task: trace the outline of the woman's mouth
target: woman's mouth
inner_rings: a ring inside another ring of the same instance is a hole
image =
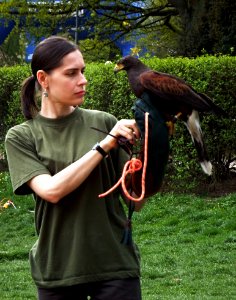
[[[87,92],[83,90],[83,91],[76,92],[75,95],[79,97],[83,97],[86,93]]]

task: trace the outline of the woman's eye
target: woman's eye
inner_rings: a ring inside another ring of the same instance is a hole
[[[83,76],[85,69],[85,68],[80,69],[82,70],[78,69],[73,69],[69,70],[66,72],[66,76],[67,76],[71,77],[76,76],[80,74],[82,74]]]
[[[74,76],[75,74],[75,72],[73,71],[68,72],[66,75],[69,76]]]

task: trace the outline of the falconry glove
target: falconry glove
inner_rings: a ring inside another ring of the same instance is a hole
[[[143,93],[141,97],[137,99],[133,107],[134,117],[141,133],[141,150],[137,157],[139,159],[143,162],[144,158],[145,122],[145,113],[149,112],[148,127],[148,135],[147,164],[145,180],[145,197],[151,196],[155,194],[159,191],[163,181],[166,168],[168,162],[169,154],[169,134],[166,122],[163,116],[153,105],[147,93]],[[142,186],[141,182],[142,178],[142,169],[132,174],[131,180],[131,188],[136,195],[140,197]]]

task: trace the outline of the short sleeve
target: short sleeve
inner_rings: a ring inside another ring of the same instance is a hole
[[[32,193],[32,191],[26,183],[31,179],[36,176],[42,174],[51,174],[48,170],[42,163],[38,157],[36,151],[32,137],[29,133],[27,129],[19,125],[10,129],[7,134],[5,140],[5,145],[9,169],[13,190],[15,194],[19,195],[23,195]]]

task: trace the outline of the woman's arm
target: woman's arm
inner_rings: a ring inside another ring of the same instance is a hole
[[[68,166],[56,174],[52,176],[48,174],[44,174],[36,176],[30,180],[28,182],[29,187],[38,195],[43,199],[56,204],[59,200],[73,191],[81,185],[103,158],[103,156],[97,151],[91,150],[78,160]],[[128,139],[132,143],[134,143],[135,138],[139,138],[139,131],[135,121],[133,120],[119,120],[111,131],[111,134],[116,137],[122,136]],[[109,135],[105,139],[100,142],[100,145],[103,150],[108,153],[112,149],[117,146],[117,140]]]

